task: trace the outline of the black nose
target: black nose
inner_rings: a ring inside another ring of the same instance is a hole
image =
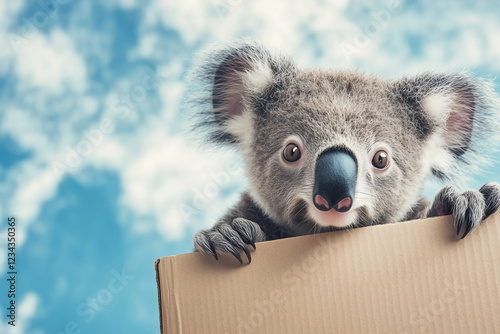
[[[334,149],[321,153],[317,160],[315,170],[315,181],[313,191],[313,202],[316,208],[322,211],[327,211],[333,208],[339,212],[346,212],[351,209],[354,198],[357,175],[357,164],[352,154],[344,150]]]

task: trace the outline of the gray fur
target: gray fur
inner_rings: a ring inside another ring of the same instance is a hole
[[[479,191],[483,194],[485,202],[486,207],[485,212],[485,217],[489,216],[500,209],[500,185],[492,182],[485,185],[481,187]]]
[[[274,53],[255,43],[239,42],[232,45],[213,48],[202,54],[197,68],[193,71],[191,81],[195,84],[193,105],[199,112],[198,131],[203,128],[213,143],[234,145],[243,153],[250,187],[236,206],[232,209],[211,229],[197,233],[194,239],[195,249],[217,257],[217,252],[230,252],[242,263],[239,251],[245,252],[250,262],[250,255],[247,245],[260,241],[354,227],[372,225],[445,214],[453,214],[458,234],[464,227],[463,237],[500,206],[500,186],[491,183],[478,190],[460,194],[452,187],[444,187],[430,204],[420,196],[424,179],[433,175],[444,180],[455,180],[486,163],[480,152],[491,151],[492,136],[498,128],[498,100],[490,84],[463,74],[443,74],[425,73],[412,78],[390,81],[356,72],[298,69],[288,57]],[[320,153],[332,147],[344,148],[353,153],[358,164],[357,188],[352,211],[353,221],[343,227],[318,222],[308,201],[312,194],[315,162]],[[286,165],[279,159],[288,138],[297,139],[303,145],[304,155],[298,167]],[[379,144],[390,149],[391,171],[379,173],[373,172],[369,153]]]

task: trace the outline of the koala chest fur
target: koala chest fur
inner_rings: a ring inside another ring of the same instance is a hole
[[[239,202],[211,229],[197,233],[194,239],[195,249],[217,257],[219,252],[229,252],[241,261],[240,250],[250,259],[249,246],[258,241],[453,213],[458,235],[463,228],[463,237],[490,214],[498,209],[500,198],[499,185],[491,183],[476,191],[458,193],[451,185],[442,189],[431,204],[421,197],[423,181],[431,176],[447,181],[466,171],[468,167],[479,162],[483,148],[498,121],[496,97],[488,83],[460,74],[441,74],[425,73],[414,77],[391,81],[355,72],[308,70],[298,69],[292,60],[253,43],[239,43],[207,51],[194,75],[201,93],[194,106],[202,109],[200,127],[206,130],[211,141],[235,146],[243,155],[250,186]]]

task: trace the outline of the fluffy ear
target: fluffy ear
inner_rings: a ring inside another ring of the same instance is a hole
[[[426,73],[413,78],[406,78],[396,83],[397,94],[405,105],[410,119],[420,139],[436,134],[433,138],[440,142],[434,145],[444,148],[444,152],[440,152],[435,155],[445,155],[450,158],[436,156],[434,159],[446,161],[448,166],[436,166],[435,172],[447,174],[454,160],[458,159],[462,162],[471,163],[479,157],[477,151],[491,151],[491,147],[487,148],[486,143],[491,143],[491,136],[497,131],[498,119],[498,100],[490,84],[463,74],[436,74]]]
[[[283,56],[275,55],[265,48],[255,43],[247,42],[241,42],[236,44],[208,49],[200,55],[198,65],[191,75],[191,83],[197,86],[198,98],[194,101],[198,107],[202,107],[201,117],[198,128],[202,127],[209,131],[210,140],[219,143],[235,143],[242,142],[251,137],[255,118],[266,111],[266,104],[270,99],[275,91],[285,84],[286,78],[293,72],[295,67],[292,62]]]

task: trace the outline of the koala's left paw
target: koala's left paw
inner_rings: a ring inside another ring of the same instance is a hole
[[[463,226],[465,226],[465,230],[462,239],[472,230],[478,226],[482,221],[500,208],[500,185],[496,183],[487,183],[479,191],[475,190],[466,191],[459,194],[453,186],[446,186],[440,190],[436,196],[428,213],[428,217],[452,214],[457,231],[458,236]]]
[[[232,254],[242,265],[243,261],[240,255],[240,251],[244,252],[248,259],[248,263],[252,262],[249,249],[247,245],[251,245],[255,251],[255,242],[266,240],[264,234],[258,224],[245,218],[238,217],[228,222],[223,220],[210,229],[197,232],[194,237],[194,241],[195,251],[199,251],[211,255],[218,261],[217,252],[228,253]]]

